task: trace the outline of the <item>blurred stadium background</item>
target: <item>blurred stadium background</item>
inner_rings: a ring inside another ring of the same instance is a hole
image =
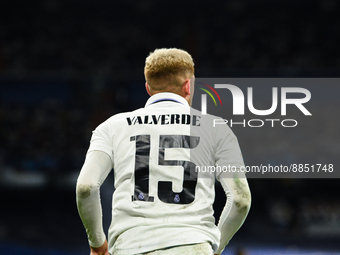
[[[35,0],[27,1],[13,0],[1,2],[0,17],[0,195],[1,200],[0,221],[0,254],[38,255],[43,254],[89,254],[85,232],[77,213],[75,201],[75,182],[85,156],[92,130],[111,115],[143,106],[148,97],[144,89],[143,62],[149,52],[162,47],[179,47],[190,52],[196,61],[196,77],[338,77],[340,70],[340,35],[339,0],[277,0],[183,1],[135,1]],[[253,179],[249,181],[253,196],[253,204],[246,223],[233,239],[224,254],[340,254],[340,215],[339,182],[335,179]],[[313,112],[327,110],[327,114],[317,114],[316,124],[308,128],[309,140],[303,140],[298,148],[291,146],[289,141],[296,141],[298,134],[274,132],[268,137],[256,137],[247,129],[236,130],[246,163],[269,162],[274,158],[281,163],[292,155],[297,159],[304,159],[306,163],[317,156],[318,151],[327,152],[325,162],[339,165],[339,99],[329,101],[326,96],[321,98]],[[102,187],[105,227],[110,223],[110,195],[113,181],[112,174]],[[225,200],[221,186],[216,186],[220,193],[216,198],[215,208],[217,218]],[[316,147],[312,152],[305,148]]]

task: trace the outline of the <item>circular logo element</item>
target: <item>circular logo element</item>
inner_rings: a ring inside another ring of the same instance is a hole
[[[143,193],[139,193],[138,198],[138,199],[143,200],[144,200],[144,194]]]

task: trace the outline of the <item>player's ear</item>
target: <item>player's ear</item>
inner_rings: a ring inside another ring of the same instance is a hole
[[[151,97],[152,95],[150,91],[150,88],[147,82],[146,81],[145,85],[147,92]]]
[[[191,93],[191,88],[190,90],[191,86],[191,82],[190,79],[186,79],[183,85],[183,89],[186,95],[190,95]]]

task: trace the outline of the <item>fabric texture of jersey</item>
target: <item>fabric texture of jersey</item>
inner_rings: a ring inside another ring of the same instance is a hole
[[[115,188],[112,201],[112,221],[109,231],[109,253],[114,254],[138,254],[173,246],[209,242],[215,251],[220,242],[220,232],[215,223],[212,206],[215,197],[214,190],[215,177],[220,178],[220,173],[207,176],[195,175],[196,166],[224,166],[231,165],[239,168],[243,162],[237,139],[227,125],[221,125],[213,126],[213,119],[218,118],[210,115],[201,115],[199,111],[192,109],[184,98],[172,93],[159,93],[149,98],[145,107],[134,111],[115,115],[97,127],[92,136],[89,151],[102,151],[110,156],[114,170]]]

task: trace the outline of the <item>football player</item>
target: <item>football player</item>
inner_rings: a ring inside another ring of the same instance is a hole
[[[98,126],[93,133],[85,161],[78,178],[76,190],[78,211],[86,230],[92,255],[172,254],[201,255],[221,254],[226,245],[243,223],[250,208],[251,196],[245,175],[238,170],[244,165],[238,142],[236,137],[227,125],[212,126],[214,116],[201,114],[190,107],[194,90],[194,63],[192,57],[185,50],[171,49],[157,49],[146,58],[145,67],[146,89],[150,97],[143,108],[131,112],[121,113],[113,116]],[[100,187],[112,168],[114,172],[114,183],[115,189],[112,201],[112,220],[108,233],[108,242],[102,228],[102,212],[100,198]],[[216,179],[220,181],[228,199],[216,226],[212,207],[215,198],[214,187]],[[210,166],[210,170],[217,166],[231,166],[235,171],[228,173],[218,172],[202,173],[203,166]]]

